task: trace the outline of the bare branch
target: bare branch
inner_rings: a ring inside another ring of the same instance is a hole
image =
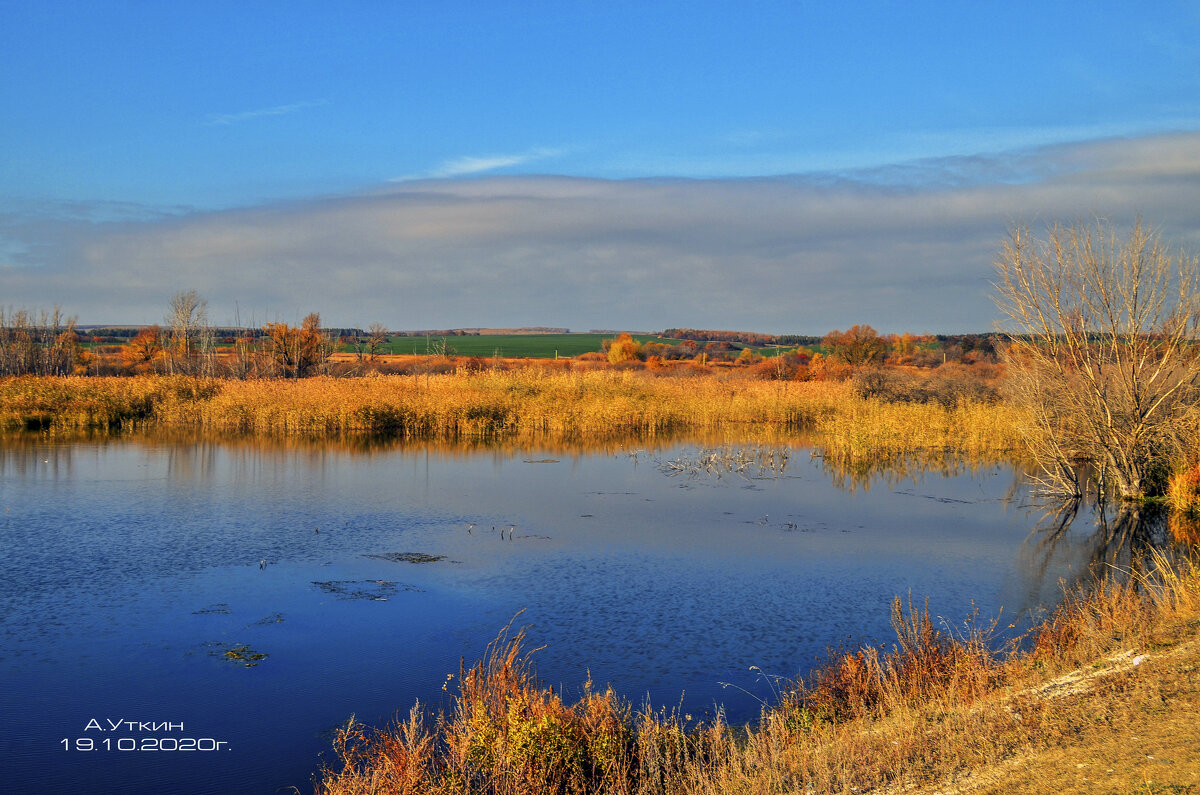
[[[1022,431],[1043,475],[1040,480],[1053,490],[1078,493],[1082,487],[1078,473],[1089,467],[1106,475],[1124,498],[1139,498],[1156,490],[1171,456],[1178,453],[1196,417],[1196,403],[1200,393],[1200,365],[1193,339],[1200,320],[1200,264],[1194,256],[1170,254],[1155,233],[1138,221],[1124,239],[1105,221],[1050,227],[1045,241],[1035,241],[1027,228],[1013,227],[997,261],[996,303],[1008,321],[1009,343],[1005,351],[1011,397],[1027,407],[1035,421]]]

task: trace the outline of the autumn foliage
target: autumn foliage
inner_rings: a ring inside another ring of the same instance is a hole
[[[148,372],[164,355],[163,332],[159,326],[155,325],[143,328],[121,349],[121,360],[131,370],[138,373]]]
[[[855,324],[845,332],[836,329],[828,333],[822,340],[822,344],[831,356],[851,366],[858,366],[881,363],[889,349],[888,343],[872,326]]]
[[[714,341],[739,343],[754,346],[764,346],[777,344],[779,339],[776,335],[753,332],[704,329],[678,328],[669,328],[663,331],[663,337],[704,342]]]
[[[622,333],[613,340],[605,340],[605,347],[609,362],[614,364],[623,362],[639,360],[642,358],[642,345],[638,342],[628,333]]]
[[[331,346],[320,330],[320,319],[318,313],[312,313],[306,316],[299,327],[292,327],[285,323],[269,323],[264,326],[263,330],[268,342],[268,350],[279,374],[285,377],[300,378],[313,374],[319,366],[328,359],[332,351]]]
[[[38,314],[24,310],[6,312],[0,307],[0,375],[56,375],[85,374],[93,357],[80,344],[73,319],[64,318],[59,309]]]

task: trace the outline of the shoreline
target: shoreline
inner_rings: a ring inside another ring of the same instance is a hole
[[[316,785],[319,795],[359,793],[604,793],[979,792],[1191,792],[1200,781],[1200,750],[1193,742],[1200,719],[1200,685],[1194,675],[1200,659],[1200,570],[1193,549],[1175,562],[1158,552],[1124,579],[1110,574],[1089,590],[1074,591],[1046,621],[1032,631],[1029,651],[992,652],[984,632],[958,637],[942,633],[921,608],[894,602],[895,646],[848,651],[812,673],[808,680],[786,684],[756,722],[743,726],[695,722],[673,710],[637,710],[610,690],[598,692],[585,685],[581,699],[569,704],[535,678],[524,632],[502,631],[481,660],[452,680],[450,709],[435,716],[417,705],[396,725],[371,729],[352,722],[334,740],[341,766],[324,768]]]

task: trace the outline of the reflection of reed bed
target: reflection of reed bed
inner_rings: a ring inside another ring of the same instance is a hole
[[[261,434],[177,426],[142,426],[128,430],[101,428],[66,429],[53,432],[53,456],[70,456],[75,444],[132,445],[146,444],[204,456],[214,446],[230,451],[250,450],[259,455],[324,454],[332,453],[369,456],[374,454],[431,455],[454,459],[467,459],[482,455],[502,459],[574,459],[599,455],[627,457],[634,465],[653,460],[682,444],[738,449],[748,445],[769,446],[793,450],[810,445],[802,436],[769,428],[744,428],[736,431],[716,429],[663,434],[649,440],[634,433],[603,438],[561,437],[536,433],[494,437],[404,439],[386,435],[357,432],[330,434]],[[46,454],[47,434],[22,431],[0,434],[4,451],[11,453]],[[22,461],[21,456],[0,456],[0,475],[6,463]]]
[[[698,439],[692,434],[680,438],[664,435],[648,440],[634,434],[598,439],[554,437],[546,434],[518,434],[504,437],[400,438],[384,434],[360,432],[290,434],[241,432],[210,428],[151,425],[143,425],[131,429],[91,428],[52,429],[53,439],[61,445],[73,443],[138,444],[193,448],[213,445],[228,449],[252,449],[257,452],[281,453],[306,452],[362,454],[383,453],[435,454],[441,456],[466,459],[479,454],[494,454],[506,457],[615,455],[638,451],[652,453],[667,449],[682,440],[708,442],[707,434]],[[46,445],[46,433],[18,431],[0,434],[5,450],[38,450]]]
[[[1000,791],[1012,791],[995,778],[1019,769],[1001,761],[1051,751],[1057,767],[1042,785],[1020,786],[1020,791],[1059,792],[1062,772],[1096,764],[1106,791],[1127,791],[1153,777],[1194,775],[1195,764],[1163,769],[1145,749],[1162,759],[1194,763],[1195,708],[1200,700],[1191,675],[1200,659],[1200,568],[1190,559],[1174,565],[1158,555],[1138,573],[1113,576],[1090,590],[1071,595],[1022,650],[994,650],[989,627],[966,624],[956,632],[933,620],[926,610],[895,602],[892,616],[898,642],[890,649],[866,648],[836,655],[804,681],[781,685],[754,724],[731,729],[720,718],[704,724],[676,711],[636,710],[611,690],[597,691],[588,682],[575,702],[537,681],[522,633],[498,637],[481,662],[448,678],[449,707],[436,717],[417,704],[400,726],[374,731],[352,721],[334,740],[339,763],[323,772],[316,791],[325,795],[349,793],[771,793],[871,791],[892,785],[898,791],[924,791],[981,768]],[[1108,751],[1128,725],[1142,736],[1129,762]]]
[[[869,490],[878,481],[895,490],[903,484],[916,482],[931,474],[952,477],[967,473],[977,474],[994,466],[1014,463],[1015,454],[996,451],[985,455],[978,453],[972,456],[936,449],[887,454],[879,453],[872,455],[853,457],[825,448],[827,452],[821,456],[822,471],[829,476],[831,484],[836,488],[852,492]]]
[[[126,429],[141,426],[203,429],[259,435],[333,436],[360,433],[407,439],[470,439],[536,435],[559,439],[656,438],[677,433],[760,435],[766,431],[789,435],[812,432],[827,449],[825,454],[848,460],[915,451],[1002,455],[1016,448],[1014,412],[999,403],[962,403],[950,409],[937,404],[889,404],[857,395],[851,386],[841,383],[736,381],[719,378],[646,377],[632,372],[609,371],[552,373],[525,371],[413,376],[243,381],[153,377],[119,378],[11,378],[0,381],[0,427],[59,430],[94,427]]]

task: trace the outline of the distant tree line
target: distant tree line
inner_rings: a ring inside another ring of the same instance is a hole
[[[792,334],[778,335],[745,331],[681,328],[667,328],[661,333],[661,337],[700,342],[727,342],[757,347],[774,346],[807,346],[828,345],[832,341],[837,344],[837,336],[844,333],[837,330],[821,336]],[[992,333],[971,333],[967,334],[949,334],[921,335],[926,342],[936,341],[944,346],[957,348],[963,353],[977,352],[989,356],[995,355],[999,335]],[[872,336],[887,340],[904,335],[881,335],[869,326],[862,326],[871,332],[864,337]],[[855,325],[847,334],[854,336],[854,330],[861,328]],[[918,339],[913,334],[908,337]]]
[[[351,351],[364,364],[387,352],[391,338],[402,334],[375,322],[367,329],[321,327],[319,314],[311,312],[298,326],[276,321],[255,327],[209,325],[207,301],[191,289],[171,295],[162,325],[139,327],[87,327],[85,335],[57,309],[39,314],[26,311],[0,312],[0,374],[81,374],[158,373],[244,378],[299,377],[326,372],[336,344]],[[708,329],[669,328],[662,335],[679,341],[637,341],[627,332],[604,340],[601,355],[613,364],[644,362],[652,367],[665,362],[686,360],[706,365],[719,363],[758,366],[771,377],[844,377],[843,369],[889,364],[928,367],[957,362],[996,361],[997,339],[991,334],[933,335],[881,335],[869,325],[855,325],[844,331],[835,329],[822,337]],[[481,335],[494,329],[450,329],[435,333],[444,340],[448,336]],[[758,348],[779,346],[765,357]]]
[[[484,327],[398,331],[391,332],[393,336],[412,337],[425,337],[482,336],[518,334],[570,334],[570,328],[536,326],[532,327],[498,328]]]
[[[360,358],[377,355],[389,333],[377,323],[367,333],[357,328],[322,328],[319,314],[311,313],[297,326],[275,321],[256,328],[214,327],[208,324],[207,301],[192,290],[179,292],[171,297],[162,325],[138,327],[91,327],[87,336],[82,338],[74,320],[59,311],[0,310],[0,375],[62,375],[155,373],[238,378],[274,377],[297,378],[324,372],[338,339],[357,340]],[[103,343],[124,342],[105,351]]]
[[[680,328],[668,328],[663,331],[661,336],[674,339],[685,339],[700,342],[719,341],[737,343],[761,347],[763,346],[779,344],[779,338],[775,335],[754,332],[721,330]]]
[[[82,341],[98,343],[123,344],[143,332],[148,326],[78,326],[74,328]],[[247,335],[257,337],[264,336],[265,332],[262,327],[226,326],[211,326],[210,330],[220,343],[229,344],[239,337]],[[368,332],[355,327],[341,328],[324,326],[323,330],[331,336],[350,340],[367,338]]]
[[[813,346],[821,343],[822,337],[809,335],[776,335],[776,344],[786,346]]]

